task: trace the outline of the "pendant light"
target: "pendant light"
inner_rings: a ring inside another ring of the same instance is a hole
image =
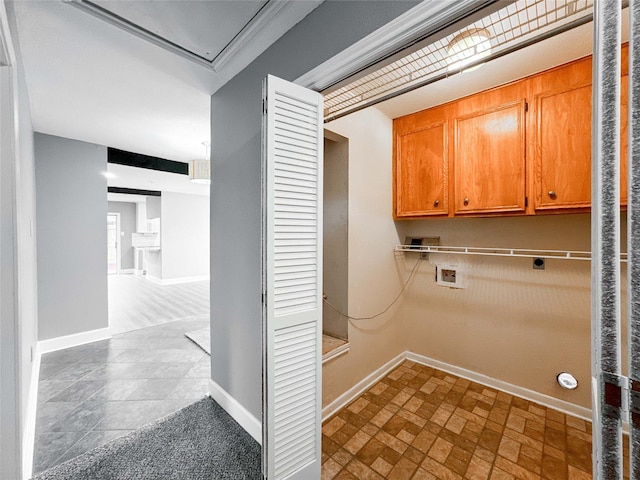
[[[201,159],[191,160],[189,163],[189,176],[191,182],[201,184],[211,184],[210,170],[210,142],[205,141],[201,143],[205,146],[205,158]]]

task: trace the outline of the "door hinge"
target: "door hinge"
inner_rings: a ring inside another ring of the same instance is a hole
[[[261,297],[261,301],[263,305],[267,305],[266,304],[267,297],[266,292],[262,292]]]
[[[525,204],[524,202],[525,207],[528,207],[528,197],[525,196]]]
[[[524,109],[525,112],[528,112],[529,110],[529,106],[528,102],[525,102]]]
[[[262,108],[263,114],[266,114],[267,112],[267,105],[265,100],[263,98],[262,104]]]
[[[608,416],[621,419],[623,421],[632,421],[636,427],[640,428],[640,380],[636,380],[614,374],[603,372],[600,377],[601,389],[601,395],[603,396],[604,404],[603,413]]]

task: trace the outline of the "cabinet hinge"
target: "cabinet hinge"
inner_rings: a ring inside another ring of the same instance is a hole
[[[528,112],[529,110],[529,106],[528,102],[525,102],[524,109],[525,112]]]

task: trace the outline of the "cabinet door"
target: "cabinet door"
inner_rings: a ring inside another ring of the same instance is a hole
[[[591,85],[583,85],[572,88],[545,93],[536,97],[537,122],[536,173],[538,177],[536,184],[536,209],[589,207],[590,203],[591,185]]]
[[[592,128],[591,99],[592,95],[591,80],[591,58],[580,60],[538,76],[532,80],[534,92],[535,114],[534,149],[535,211],[587,208],[591,207],[591,132]],[[627,205],[627,130],[628,78],[624,70],[621,79],[621,116],[620,120],[621,134],[620,143],[621,165],[620,175],[621,205]],[[625,65],[626,45],[623,49],[623,65]]]
[[[447,122],[443,121],[426,126],[422,129],[406,133],[397,133],[396,140],[395,184],[396,217],[404,217],[447,214],[448,208],[447,165],[448,161],[447,150]]]
[[[455,214],[471,213],[525,212],[525,128],[524,123],[525,101],[521,100],[490,107],[455,119],[455,147],[454,151],[455,187]]]

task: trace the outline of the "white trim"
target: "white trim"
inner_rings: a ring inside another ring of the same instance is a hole
[[[322,363],[323,365],[331,360],[332,360],[347,353],[350,349],[350,343],[346,343],[328,352],[322,356]]]
[[[210,378],[209,383],[209,395],[214,400],[248,433],[260,444],[262,444],[262,426],[261,422],[233,397],[225,390]]]
[[[367,376],[351,388],[322,409],[322,420],[323,422],[360,395],[405,360],[407,352],[403,352],[392,359]]]
[[[33,461],[35,440],[35,433],[38,399],[39,374],[41,361],[41,353],[38,343],[33,347],[33,357],[31,377],[29,388],[28,399],[26,407],[23,437],[23,461],[22,472],[24,480],[30,479],[32,476]]]
[[[576,417],[591,421],[591,409],[587,408],[562,400],[522,387],[515,385],[475,372],[411,352],[405,352],[405,358],[414,362],[429,366],[437,369],[510,394]]]
[[[249,42],[252,41],[256,34],[268,24],[282,8],[289,4],[288,2],[278,1],[274,2],[270,1],[251,19],[233,39],[214,59],[211,63],[211,67],[215,72],[219,72],[229,61],[237,55],[239,51],[246,47]]]
[[[210,281],[210,275],[193,276],[189,277],[183,277],[167,279],[163,279],[147,274],[146,277],[149,281],[161,286],[172,285],[195,282],[204,281]]]
[[[21,440],[23,429],[22,423],[21,362],[21,328],[22,305],[20,277],[25,273],[20,259],[18,242],[19,222],[18,180],[19,172],[18,137],[19,133],[18,110],[18,78],[15,51],[13,46],[5,2],[0,5],[0,101],[0,209],[2,224],[0,231],[0,255],[2,265],[0,287],[0,295],[2,299],[0,306],[0,363],[3,374],[0,379],[0,423],[4,424],[0,432],[0,444],[9,446],[0,452],[0,475],[7,478],[20,477],[24,459]]]
[[[121,269],[119,272],[120,275],[128,275],[133,274],[136,272],[135,269],[131,268],[127,269]]]
[[[151,275],[147,273],[145,276],[146,279],[151,282],[158,285],[163,285],[162,281],[163,280],[159,278]]]
[[[585,420],[592,421],[591,409],[587,408],[499,380],[459,367],[408,351],[405,351],[377,369],[322,409],[323,422],[347,405],[404,361],[408,360],[434,368],[510,394]]]
[[[12,41],[6,9],[3,7],[0,11],[0,66],[11,66],[15,65],[15,52]]]
[[[85,344],[108,339],[112,337],[109,326],[104,328],[58,337],[39,341],[37,346],[40,354],[48,353]]]
[[[357,72],[374,64],[384,58],[413,43],[417,40],[437,31],[445,25],[488,3],[482,0],[459,0],[455,2],[432,2],[424,1],[315,68],[297,79],[295,83],[317,91],[321,91],[339,81]]]

